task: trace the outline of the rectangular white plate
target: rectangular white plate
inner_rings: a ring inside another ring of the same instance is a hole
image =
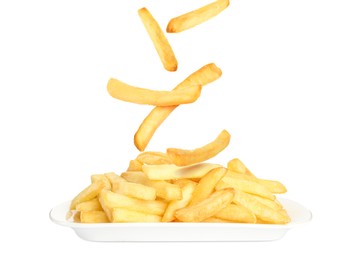
[[[291,218],[291,223],[283,225],[262,224],[224,223],[180,223],[176,222],[168,223],[111,223],[89,224],[77,223],[69,221],[66,218],[69,208],[70,202],[63,203],[53,208],[50,213],[50,218],[54,223],[72,228],[80,238],[90,241],[117,241],[121,242],[134,241],[270,241],[282,238],[288,230],[300,224],[310,221],[312,217],[311,212],[301,205],[291,200],[279,198],[279,200],[282,204]]]

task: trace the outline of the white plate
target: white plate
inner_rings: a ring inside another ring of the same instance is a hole
[[[279,200],[282,204],[291,218],[291,223],[284,225],[261,224],[223,223],[122,223],[111,223],[89,224],[77,223],[69,221],[66,218],[69,208],[70,202],[62,203],[51,210],[50,217],[54,223],[72,228],[80,238],[91,241],[166,241],[270,241],[282,238],[288,230],[300,224],[310,221],[312,217],[311,212],[301,205],[291,200],[279,198]]]

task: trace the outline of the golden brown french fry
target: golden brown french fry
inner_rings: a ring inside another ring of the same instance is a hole
[[[161,220],[161,216],[153,214],[144,213],[136,211],[123,208],[114,208],[112,211],[112,222],[160,222]]]
[[[199,148],[192,150],[186,150],[174,148],[167,148],[167,154],[173,163],[178,166],[185,166],[194,164],[202,162],[211,158],[215,156],[227,147],[230,141],[230,134],[224,129],[215,140]]]
[[[143,164],[154,165],[167,164],[171,164],[171,161],[167,155],[167,154],[160,152],[143,152],[138,155],[136,159],[137,160]]]
[[[129,182],[137,183],[142,184],[148,186],[150,186],[150,181],[145,173],[141,171],[128,171],[121,174],[121,176]]]
[[[80,192],[72,201],[70,206],[70,210],[72,210],[76,208],[77,204],[96,198],[100,192],[105,186],[104,182],[103,181],[99,181],[93,183]]]
[[[250,210],[245,207],[241,205],[230,204],[216,214],[215,213],[215,217],[233,222],[248,223],[256,223],[256,217]]]
[[[232,202],[235,193],[234,189],[229,188],[217,191],[204,200],[192,206],[190,206],[177,210],[175,214],[176,218],[184,222],[200,222],[206,219],[215,215],[216,214]]]
[[[137,131],[134,136],[134,143],[139,151],[144,151],[151,139],[155,132],[158,128],[174,109],[179,106],[173,106],[163,107],[159,106],[154,108],[144,120]],[[195,85],[199,85],[203,86],[208,84],[218,79],[222,75],[222,71],[213,63],[204,66],[189,76],[174,89],[174,90],[183,88]]]
[[[81,211],[80,214],[80,222],[83,223],[105,223],[109,222],[109,220],[105,212],[101,210],[102,211]]]
[[[104,186],[106,186],[103,188],[110,189],[111,189],[111,184],[104,174],[93,174],[95,175],[91,175],[91,183],[96,183],[94,182],[100,181],[104,182]]]
[[[255,177],[254,174],[251,173],[249,169],[245,166],[243,162],[237,158],[234,158],[228,162],[227,168],[232,171],[244,174],[251,177]]]
[[[179,209],[186,207],[190,201],[192,197],[193,192],[196,186],[196,183],[192,181],[184,180],[184,182],[177,183],[183,187],[181,187],[182,193],[182,198],[179,200],[174,200],[169,203],[161,221],[164,222],[170,222],[174,220],[175,218],[175,212]]]
[[[138,104],[142,104],[158,106],[172,106],[191,103],[197,100],[200,95],[201,89],[201,85],[194,85],[181,89],[174,90],[170,91],[161,91],[153,90],[131,86],[127,84],[116,79],[111,78],[108,83],[107,88],[110,95],[115,98],[126,102],[130,102]]]
[[[128,167],[127,171],[141,171],[142,169],[142,165],[143,165],[140,161],[136,160],[131,160]]]
[[[241,205],[247,208],[259,219],[264,221],[265,222],[273,224],[285,224],[290,222],[290,219],[288,215],[284,215],[279,211],[273,209],[263,204],[249,196],[245,196],[247,194],[239,190],[235,190],[235,195],[233,200],[235,204]]]
[[[231,221],[215,217],[211,217],[209,218],[208,218],[202,221],[202,222],[215,223],[233,223],[235,222]]]
[[[123,180],[119,180],[114,182],[113,183],[112,191],[116,193],[122,194],[128,196],[139,199],[146,200],[155,200],[156,198],[156,189],[152,187],[146,186],[142,184],[124,181]]]
[[[155,188],[156,192],[156,196],[163,199],[167,201],[176,200],[178,200],[182,198],[182,193],[181,189],[179,185],[169,183],[165,181],[151,181],[150,186],[151,184],[151,187]]]
[[[96,198],[94,198],[94,199],[80,203],[76,205],[76,210],[79,211],[102,211],[102,208],[100,204],[98,199]]]
[[[202,177],[197,185],[195,190],[194,190],[192,198],[189,204],[189,206],[190,206],[194,205],[210,196],[213,192],[217,183],[224,177],[226,173],[226,169],[224,167],[221,167],[210,170],[206,175]]]
[[[265,186],[255,182],[249,180],[234,178],[226,175],[225,177],[221,179],[219,183],[217,183],[216,188],[218,190],[230,187],[244,192],[257,195],[271,200],[275,200],[275,197]]]
[[[283,208],[281,204],[279,203],[277,199],[275,200],[274,201],[263,197],[247,193],[245,195],[250,198],[255,200],[277,211],[282,209]]]
[[[229,6],[229,0],[218,0],[214,2],[195,10],[174,18],[169,21],[166,31],[170,33],[174,33],[181,32],[188,29],[192,28],[212,18],[222,12],[225,8]]]
[[[101,197],[102,201],[100,202],[105,212],[104,206],[109,209],[118,208],[124,208],[141,212],[143,213],[159,215],[162,216],[166,208],[167,204],[166,202],[154,200],[144,200],[133,198],[106,190],[102,190],[99,195],[99,200]]]
[[[163,64],[164,68],[168,71],[176,71],[178,67],[178,63],[172,48],[169,43],[167,39],[159,25],[150,12],[146,8],[142,8],[137,11],[143,23],[146,30],[150,37],[159,56]]]
[[[170,180],[186,178],[200,178],[206,174],[213,169],[221,166],[217,164],[203,163],[192,165],[193,166],[180,167],[172,164],[164,165],[143,165],[142,170],[147,175],[150,180]]]

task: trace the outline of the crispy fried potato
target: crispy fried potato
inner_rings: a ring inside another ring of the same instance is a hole
[[[129,165],[127,171],[141,171],[142,169],[142,165],[143,165],[140,161],[136,160],[131,160],[129,163]]]
[[[193,196],[188,206],[192,206],[205,199],[212,194],[214,190],[217,183],[224,177],[226,173],[226,169],[224,167],[221,167],[210,170],[206,175],[202,177],[196,187],[196,188],[193,193]]]
[[[227,168],[232,171],[244,174],[245,175],[252,177],[255,177],[254,174],[251,173],[249,169],[245,166],[243,162],[237,158],[234,158],[228,162]]]
[[[105,189],[111,189],[111,184],[104,174],[94,174],[92,175],[91,176],[91,183],[96,183],[94,182],[100,181],[104,182]]]
[[[178,67],[178,63],[172,48],[162,30],[157,22],[151,14],[146,8],[142,8],[137,11],[142,21],[147,32],[148,33],[161,60],[165,69],[168,71],[176,71]]]
[[[80,222],[83,223],[105,223],[109,222],[109,220],[105,212],[101,210],[97,211],[81,211],[80,214]]]
[[[169,180],[187,178],[201,178],[211,170],[218,167],[222,167],[220,165],[216,164],[204,163],[193,165],[191,166],[181,167],[169,164],[167,165],[143,165],[142,170],[147,175],[150,180]]]
[[[164,214],[161,221],[164,222],[170,222],[174,220],[175,218],[175,212],[179,209],[186,207],[189,203],[192,197],[193,192],[196,186],[196,183],[192,181],[184,180],[182,181],[184,182],[179,182],[178,185],[181,185],[182,194],[182,198],[180,200],[176,200],[170,201]]]
[[[112,213],[112,222],[160,222],[161,220],[161,216],[153,214],[144,213],[136,211],[123,208],[113,208]]]
[[[142,184],[147,186],[151,186],[151,185],[150,181],[145,173],[141,171],[128,171],[121,174],[122,177],[129,182]]]
[[[174,109],[179,106],[173,106],[163,107],[159,106],[155,107],[143,121],[134,136],[134,143],[139,151],[144,151],[151,139],[155,132],[158,128]],[[222,75],[222,71],[213,63],[204,66],[189,76],[174,89],[175,90],[195,85],[199,85],[203,86],[208,84],[218,79]]]
[[[232,202],[235,193],[234,189],[229,188],[221,190],[215,192],[207,198],[192,206],[188,206],[188,207],[177,210],[175,214],[176,218],[184,222],[200,222],[206,219],[215,215],[216,214]]]
[[[172,184],[168,182],[162,180],[160,181],[151,181],[151,184],[150,182],[151,187],[155,188],[156,192],[156,196],[163,199],[167,201],[174,200],[178,200],[182,198],[182,192],[180,186],[175,184]]]
[[[78,211],[102,211],[102,207],[101,206],[98,199],[96,198],[94,198],[94,199],[77,204],[75,209]]]
[[[138,155],[136,159],[137,160],[143,164],[151,165],[170,164],[172,163],[167,154],[160,152],[143,152]]]
[[[163,215],[167,205],[167,203],[162,201],[152,200],[144,200],[133,198],[106,190],[103,190],[99,195],[99,200],[105,211],[105,207],[109,209],[118,208],[124,208],[140,212],[149,214],[153,214],[161,216]]]
[[[76,208],[77,204],[96,198],[100,192],[105,186],[104,182],[102,181],[98,181],[93,183],[80,192],[72,201],[70,206],[70,210],[72,210]]]
[[[192,150],[186,150],[175,148],[167,148],[167,154],[173,163],[178,166],[186,166],[205,161],[215,156],[227,147],[230,141],[230,134],[225,130],[223,130],[216,139],[208,144],[196,149]]]
[[[201,85],[193,85],[185,88],[168,91],[161,91],[153,90],[142,88],[134,87],[127,84],[116,79],[111,78],[108,83],[107,88],[110,95],[115,98],[123,101],[128,102],[139,104],[151,105],[158,106],[176,106],[176,105],[192,103],[198,99],[200,95],[201,89]]]
[[[245,207],[241,205],[230,204],[216,214],[215,213],[215,217],[233,222],[246,223],[256,223],[256,217],[250,210]]]
[[[202,222],[213,223],[233,223],[235,222],[231,221],[228,220],[215,217],[212,217],[208,218],[202,221]]]
[[[247,194],[239,190],[235,190],[235,195],[233,200],[235,204],[241,205],[249,209],[258,219],[262,220],[267,223],[276,224],[285,224],[290,222],[290,219],[288,215],[283,214],[279,211],[275,210],[270,207],[265,205],[254,199],[250,196],[247,196]]]
[[[174,33],[181,32],[188,29],[192,28],[212,18],[217,15],[229,6],[229,0],[218,0],[214,2],[195,10],[174,18],[168,23],[166,31],[169,33]]]
[[[130,182],[127,182],[124,178],[124,182],[123,180],[115,181],[113,184],[112,190],[113,192],[125,195],[131,197],[144,200],[155,200],[156,198],[156,189],[152,187],[146,186],[142,184]]]
[[[219,183],[216,185],[216,189],[218,190],[230,187],[244,192],[257,195],[271,200],[275,200],[275,197],[265,186],[255,182],[249,180],[234,178],[229,176],[225,176],[225,177],[221,179]]]

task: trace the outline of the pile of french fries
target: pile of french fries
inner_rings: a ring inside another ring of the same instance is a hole
[[[206,162],[221,152],[230,144],[230,134],[225,129],[212,141],[201,147],[189,150],[174,148],[169,148],[164,152],[145,151],[148,144],[157,129],[170,114],[180,105],[195,102],[200,96],[202,87],[220,78],[223,72],[213,62],[195,71],[171,91],[158,91],[131,86],[116,79],[110,79],[106,88],[111,96],[123,101],[155,106],[142,123],[134,136],[134,144],[140,152],[138,156],[130,161],[128,169],[119,175],[113,172],[91,175],[91,184],[78,194],[72,201],[70,207],[74,220],[83,223],[156,222],[208,222],[285,224],[290,222],[290,218],[274,194],[286,193],[285,185],[277,181],[261,179],[257,177],[237,158],[230,160],[226,166]],[[158,23],[146,8],[141,8],[138,13],[156,49],[165,69],[169,71],[177,71],[178,63],[173,51]],[[167,27],[167,32],[176,33],[192,28],[217,15],[229,5],[229,0],[218,0],[210,4],[170,20]]]

